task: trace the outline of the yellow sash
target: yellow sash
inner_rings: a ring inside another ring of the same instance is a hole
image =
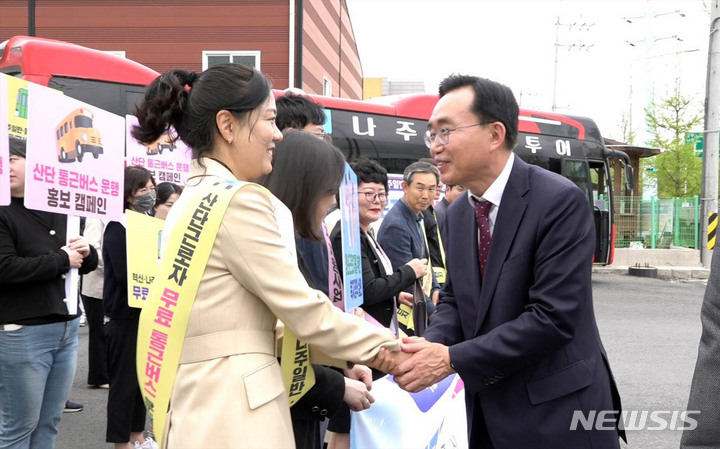
[[[152,420],[156,439],[162,445],[169,403],[177,371],[191,309],[221,222],[229,204],[236,191],[248,184],[244,182],[219,182],[200,187],[194,192],[185,191],[184,195],[194,195],[171,235],[154,283],[140,317],[136,365],[138,377],[144,402]],[[306,345],[292,342],[298,340],[287,330],[284,340],[292,343],[295,352],[288,359],[300,364],[301,370],[308,372],[309,379],[299,379],[297,386],[301,391],[295,395],[300,398],[314,383],[314,376],[309,365],[309,353]]]
[[[285,327],[283,339],[281,361],[281,368],[290,406],[294,405],[315,383],[314,371],[310,363],[309,347],[306,343],[300,341]]]
[[[315,383],[314,371],[310,363],[310,351],[307,343],[299,341],[285,325],[283,331],[283,340],[281,352],[281,369],[290,407],[294,405]],[[297,263],[297,253],[295,239],[295,233],[292,214],[278,199],[273,196],[272,200],[275,207],[276,218],[282,239],[288,251],[289,256],[293,259],[293,263]]]
[[[236,191],[248,183],[235,183],[219,182],[198,187],[196,191],[184,193],[193,196],[171,235],[155,280],[150,290],[146,304],[141,313],[138,332],[137,363],[137,373],[144,402],[153,421],[154,431],[158,442],[162,442],[169,402],[177,371],[191,309],[221,222],[229,204]]]

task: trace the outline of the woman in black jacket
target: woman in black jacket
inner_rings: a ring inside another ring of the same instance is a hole
[[[335,202],[335,195],[343,173],[344,159],[341,152],[326,141],[307,131],[291,130],[285,133],[282,141],[276,144],[273,154],[273,171],[258,182],[267,188],[291,210],[296,242],[302,238],[312,241],[322,241],[320,232],[322,220],[328,210]],[[356,411],[367,409],[374,401],[367,388],[370,381],[370,369],[358,365],[344,372],[350,379],[334,369],[312,363],[316,384],[290,408],[294,434],[297,449],[319,449],[323,447],[319,423],[340,409],[349,407]],[[296,249],[299,267],[309,285],[316,288],[307,265],[300,252]]]
[[[358,186],[359,218],[361,233],[361,249],[363,276],[363,299],[362,308],[384,326],[396,331],[393,318],[398,304],[412,305],[412,295],[403,291],[426,273],[427,261],[415,259],[400,267],[393,267],[377,241],[370,225],[380,219],[387,201],[388,179],[386,170],[373,160],[362,159],[349,164],[357,176]],[[341,227],[339,221],[330,235],[338,267],[342,273],[342,256]]]
[[[11,205],[0,207],[0,405],[2,412],[0,423],[0,447],[53,448],[57,434],[57,427],[75,375],[78,340],[77,336],[79,320],[77,314],[70,315],[66,303],[65,285],[67,274],[71,268],[78,268],[81,275],[96,269],[98,262],[97,252],[82,238],[71,238],[66,245],[67,216],[49,212],[28,209],[24,206],[25,154],[25,142],[11,139],[10,154]],[[74,301],[78,298],[66,298]]]
[[[105,315],[109,320],[105,326],[107,346],[108,372],[110,383],[107,406],[106,442],[114,443],[116,449],[132,448],[135,441],[143,449],[157,448],[156,443],[152,439],[144,437],[146,410],[141,394],[135,367],[138,325],[141,308],[130,308],[128,301],[126,233],[125,223],[112,221],[107,224],[104,234],[102,253],[105,266],[103,292],[103,303]],[[125,209],[147,214],[154,207],[156,198],[155,182],[148,170],[140,166],[130,166],[125,169],[124,189]]]
[[[399,303],[412,306],[412,295],[403,291],[414,283],[415,279],[423,276],[427,269],[427,260],[413,259],[403,266],[394,268],[375,238],[371,225],[381,218],[387,200],[388,182],[387,171],[374,160],[360,159],[350,164],[357,177],[358,187],[358,205],[361,240],[362,273],[363,283],[363,298],[362,309],[384,326],[389,328],[397,334],[396,311]],[[350,415],[348,407],[343,407],[330,420],[328,430],[336,433],[333,447],[337,449],[349,447]],[[330,236],[338,268],[342,274],[342,254],[341,225],[338,221]],[[384,373],[373,371],[373,379],[381,377]]]

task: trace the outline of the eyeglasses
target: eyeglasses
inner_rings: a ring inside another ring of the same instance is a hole
[[[310,132],[316,136],[330,143],[332,143],[332,138],[331,134],[323,132],[316,132],[308,131]]]
[[[434,141],[437,139],[440,144],[445,145],[449,144],[449,137],[450,133],[456,130],[466,128],[478,126],[482,126],[493,122],[488,121],[469,125],[462,126],[458,126],[454,128],[445,128],[447,127],[440,128],[439,132],[429,129],[425,132],[424,141],[427,147],[430,148],[432,147]]]
[[[138,195],[142,195],[151,192],[156,192],[156,188],[155,187],[151,187],[149,190],[147,187],[143,187],[143,188],[137,190],[136,193]]]
[[[371,203],[375,202],[376,197],[381,202],[382,202],[386,201],[387,197],[386,193],[364,192],[359,192],[359,194],[363,194],[364,195],[366,200]]]

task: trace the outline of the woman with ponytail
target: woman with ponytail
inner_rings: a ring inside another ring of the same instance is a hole
[[[184,191],[167,216],[163,233],[162,261],[147,304],[142,313],[138,343],[138,374],[146,403],[153,412],[154,430],[164,448],[195,447],[232,448],[295,448],[289,406],[313,380],[302,376],[310,368],[305,363],[307,342],[311,362],[347,368],[352,361],[388,371],[403,356],[392,333],[372,326],[355,316],[341,312],[322,293],[310,288],[299,270],[294,253],[294,232],[290,210],[266,189],[250,181],[271,173],[273,150],[282,137],[275,123],[276,107],[268,80],[252,67],[221,63],[199,74],[178,70],[167,72],[150,85],[136,112],[139,122],[132,135],[142,143],[152,142],[171,127],[193,152],[191,175]],[[278,317],[299,342],[293,355],[298,366],[289,373],[287,392],[276,354],[274,328]],[[380,349],[393,351],[389,362],[378,366],[376,357]],[[173,357],[172,347],[182,348]],[[165,351],[158,357],[158,344]]]

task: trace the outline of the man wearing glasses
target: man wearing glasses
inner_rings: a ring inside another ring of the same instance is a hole
[[[465,383],[469,438],[469,447],[503,449],[530,448],[619,448],[619,437],[625,434],[615,426],[621,411],[619,397],[595,321],[592,299],[591,267],[596,237],[590,208],[582,192],[569,180],[521,160],[513,154],[518,126],[518,106],[509,87],[478,77],[451,75],[440,84],[440,98],[429,121],[426,139],[445,184],[464,185],[470,193],[451,205],[446,213],[448,279],[440,294],[440,302],[424,339],[406,338],[402,350],[415,354],[392,371],[398,384],[407,391],[418,392],[457,371]],[[577,418],[599,415],[604,417],[588,426],[578,425]]]

